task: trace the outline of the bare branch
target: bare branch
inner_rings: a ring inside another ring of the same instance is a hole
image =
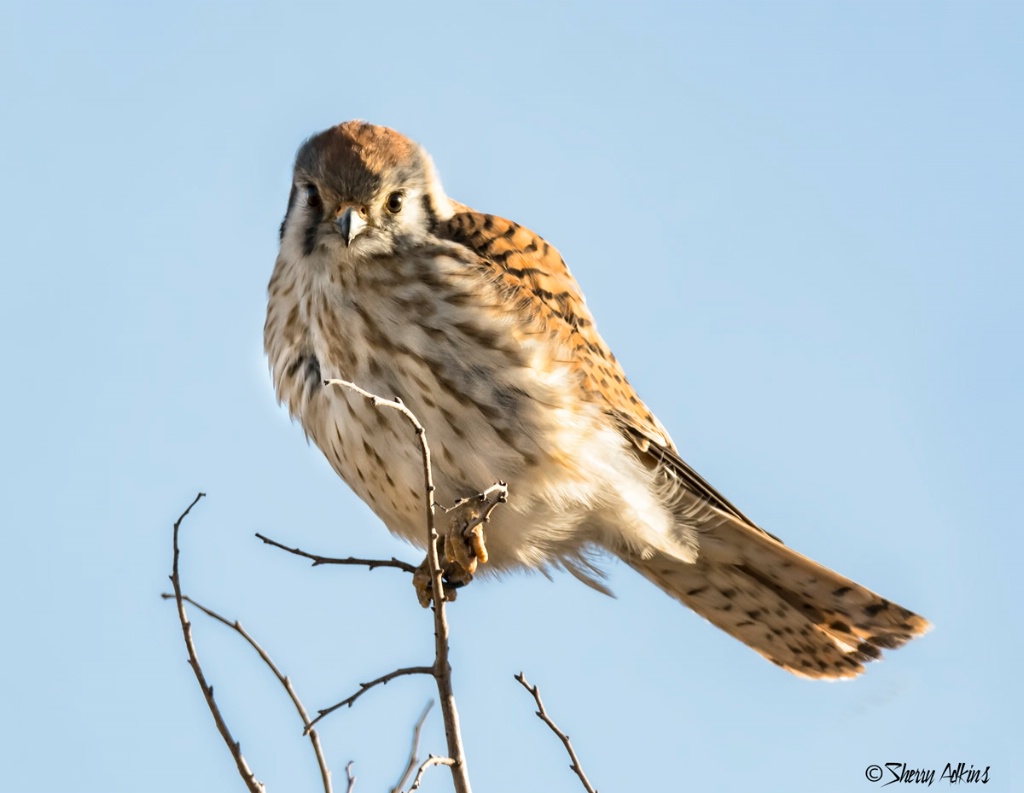
[[[267,544],[298,556],[312,560],[312,566],[329,565],[350,565],[365,566],[372,570],[379,567],[389,567],[399,569],[409,573],[415,573],[417,567],[393,557],[389,560],[364,559],[352,557],[343,558],[327,557],[306,552],[298,548],[290,548],[260,533],[254,535]]]
[[[367,683],[360,683],[360,690],[350,697],[327,708],[318,710],[319,715],[306,725],[306,731],[309,732],[311,728],[329,714],[343,707],[351,707],[355,701],[370,689],[378,685],[384,685],[395,678],[408,675],[423,674],[433,675],[434,671],[433,667],[425,666],[419,666],[398,669]]]
[[[432,475],[430,450],[425,430],[415,414],[398,399],[388,400],[375,395],[348,381],[337,379],[324,381],[326,386],[340,386],[360,394],[376,407],[393,409],[403,414],[413,427],[421,446],[423,466],[425,515],[428,531],[427,556],[432,588],[435,631],[435,661],[433,672],[438,689],[452,771],[453,780],[456,793],[471,793],[468,771],[451,680],[451,668],[448,655],[449,629],[445,613],[442,571],[438,555],[438,537],[434,515],[434,487]]]
[[[412,785],[409,789],[409,793],[420,788],[424,774],[428,768],[437,765],[445,765],[454,767],[455,761],[448,757],[444,757],[429,755],[427,760],[421,765],[413,781]]]
[[[421,733],[426,718],[434,703],[432,699],[426,706],[417,721],[414,727],[410,752],[409,759],[406,767],[397,783],[391,788],[390,793],[400,793],[405,784],[416,768]]]
[[[178,539],[180,526],[191,510],[205,494],[200,492],[173,525],[173,559],[171,579],[180,622],[186,647],[189,655],[189,661],[220,733],[235,761],[237,769],[251,793],[265,793],[265,786],[258,781],[241,752],[239,743],[234,740],[226,723],[214,699],[213,688],[207,682],[200,664],[192,636],[191,625],[187,618],[181,589],[179,571],[179,561],[180,551]]]
[[[309,736],[320,770],[325,793],[332,793],[331,774],[323,754],[318,734],[311,726],[307,711],[298,696],[289,678],[282,673],[267,653],[243,627],[239,621],[232,621],[183,594],[180,599],[191,604],[207,615],[239,633],[253,648],[282,684],[292,701],[302,720],[305,734]],[[175,598],[176,596],[165,593],[160,596],[165,599]]]
[[[546,723],[549,727],[560,739],[564,745],[571,759],[570,767],[577,775],[588,793],[597,793],[590,783],[582,769],[578,758],[572,746],[569,736],[562,732],[546,712],[537,686],[531,686],[527,681],[522,671],[514,677],[525,688],[532,694],[538,707],[536,715]]]
[[[353,793],[357,777],[354,776],[351,770],[355,762],[351,761],[345,767],[348,785],[346,793]]]

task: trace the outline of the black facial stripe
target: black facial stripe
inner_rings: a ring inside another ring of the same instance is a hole
[[[427,225],[430,232],[435,232],[438,224],[438,216],[433,204],[431,197],[428,193],[424,193],[421,197],[421,204],[423,212],[427,220]]]
[[[322,201],[317,201],[314,206],[304,201],[302,207],[298,206],[298,199],[299,191],[307,188],[293,186],[290,204],[293,205],[290,211],[302,212],[301,216],[305,222],[303,238],[303,253],[308,256],[312,254],[316,246],[318,235],[318,227],[324,217],[325,207]]]
[[[305,206],[307,224],[304,231],[303,250],[306,256],[311,255],[316,246],[318,226],[323,216],[323,205],[318,208]],[[293,183],[290,192],[287,211],[279,229],[279,236],[282,241],[287,224],[293,213],[299,211],[298,202],[299,188]]]
[[[297,194],[297,190],[294,184],[293,184],[290,191],[288,203],[285,215],[281,223],[279,231],[279,239],[283,241],[283,239],[288,218],[294,207]]]

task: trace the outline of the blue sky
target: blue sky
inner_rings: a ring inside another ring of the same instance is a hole
[[[398,572],[311,569],[254,541],[255,530],[326,554],[419,557],[382,528],[275,405],[260,344],[265,298],[295,150],[306,135],[353,116],[396,127],[428,147],[453,198],[527,224],[561,249],[633,383],[673,434],[685,458],[748,514],[796,548],[932,619],[936,629],[851,683],[823,684],[791,678],[691,614],[619,565],[609,567],[616,600],[599,596],[568,577],[523,576],[472,585],[452,608],[454,679],[477,790],[575,790],[562,750],[511,676],[524,669],[600,789],[868,791],[865,767],[892,761],[941,771],[946,763],[991,766],[989,790],[1021,789],[1019,560],[1024,552],[1017,500],[1021,487],[1021,219],[1024,215],[1024,14],[1016,3],[877,3],[348,3],[5,3],[0,13],[0,212],[4,241],[2,488],[4,516],[0,791],[242,790],[188,668],[173,608],[158,598],[168,585],[171,523],[199,489],[210,494],[184,526],[183,581],[187,593],[245,624],[268,648],[311,709],[329,705],[390,668],[429,662],[432,625]],[[271,790],[317,790],[317,770],[283,691],[235,635],[194,615],[198,648],[223,708],[255,771]],[[336,777],[355,759],[360,791],[386,789],[404,764],[412,724],[432,692],[428,679],[398,680],[324,722],[322,737]],[[444,751],[437,713],[424,732],[422,751]],[[448,789],[443,772],[433,771],[424,790]]]

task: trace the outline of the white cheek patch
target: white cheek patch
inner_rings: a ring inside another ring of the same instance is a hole
[[[454,213],[454,209],[445,192],[436,168],[432,160],[426,152],[421,150],[425,163],[427,179],[427,191],[433,199],[434,209],[440,220],[448,220]]]
[[[406,197],[406,201],[399,218],[400,224],[404,229],[411,230],[417,228],[421,228],[426,225],[422,203],[423,199],[422,194],[419,190],[415,192],[410,192]]]
[[[306,211],[296,204],[289,213],[285,221],[284,232],[280,245],[280,255],[289,261],[295,262],[305,258],[305,235],[304,222],[306,218]]]

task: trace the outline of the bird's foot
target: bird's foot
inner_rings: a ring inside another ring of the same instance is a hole
[[[466,574],[460,569],[456,569],[454,565],[446,562],[442,548],[439,547],[439,556],[441,564],[443,597],[446,602],[453,602],[456,598],[456,590],[469,582],[472,578],[472,574]],[[417,568],[413,576],[413,583],[420,605],[425,608],[429,607],[433,599],[433,589],[430,572],[429,557],[427,557]],[[439,546],[443,546],[445,537],[440,537]]]
[[[446,510],[450,517],[448,529],[445,535],[444,554],[446,561],[460,569],[471,579],[479,564],[487,564],[488,556],[484,533],[484,524],[488,522],[491,513],[498,505],[507,502],[508,489],[504,482],[499,482],[481,493],[467,498],[460,499],[450,508]]]
[[[456,590],[470,582],[479,565],[487,563],[488,555],[484,534],[484,525],[497,505],[506,502],[508,490],[504,483],[499,482],[483,492],[471,497],[460,499],[451,507],[443,509],[450,519],[447,528],[438,540],[438,554],[442,570],[445,601],[453,601],[456,596]],[[433,596],[428,560],[424,559],[414,575],[413,581],[420,604],[424,607],[429,606]]]

